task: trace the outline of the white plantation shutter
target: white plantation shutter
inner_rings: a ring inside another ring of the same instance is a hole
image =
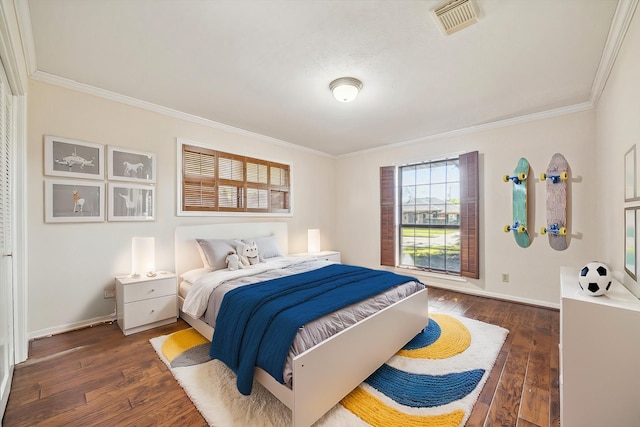
[[[13,138],[13,125],[11,95],[9,91],[8,85],[3,82],[1,92],[2,101],[1,105],[2,111],[2,118],[1,122],[2,132],[1,152],[0,156],[2,165],[2,182],[0,185],[0,221],[2,225],[0,228],[0,247],[4,253],[11,251],[12,243],[11,239],[10,226],[12,220],[11,213],[11,149]]]
[[[12,259],[13,241],[12,237],[13,225],[13,198],[12,189],[13,163],[12,159],[15,136],[13,112],[13,97],[4,70],[0,64],[0,163],[1,167],[0,188],[0,340],[0,418],[4,412],[9,394],[14,363],[13,314],[13,284]]]

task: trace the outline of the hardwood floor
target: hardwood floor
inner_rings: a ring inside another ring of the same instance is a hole
[[[186,328],[187,324],[180,319],[178,323],[124,337],[116,324],[106,324],[35,340],[30,343],[29,359],[15,367],[13,382],[2,425],[6,427],[19,426],[90,426],[97,425],[120,426],[207,426],[204,420],[152,348],[148,340],[153,337]],[[430,292],[430,311],[454,314],[502,326],[511,330],[466,426],[514,426],[527,427],[559,426],[559,312],[554,310],[472,296],[431,287]]]

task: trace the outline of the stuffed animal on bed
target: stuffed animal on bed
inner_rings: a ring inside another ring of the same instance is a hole
[[[235,251],[229,251],[229,252],[225,260],[229,270],[232,271],[244,268],[244,265],[240,262],[240,258],[236,253]]]
[[[244,243],[238,246],[238,251],[240,259],[241,264],[245,266],[254,265],[259,263],[258,251],[257,244],[253,241],[249,243]]]

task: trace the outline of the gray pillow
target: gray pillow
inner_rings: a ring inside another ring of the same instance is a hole
[[[275,235],[266,236],[258,237],[250,239],[243,239],[242,242],[249,245],[251,241],[255,242],[258,248],[259,258],[263,260],[275,257],[282,257],[283,255]]]
[[[229,239],[196,239],[204,267],[213,270],[218,270],[227,268],[225,260],[230,251],[236,252],[236,244],[235,240]]]

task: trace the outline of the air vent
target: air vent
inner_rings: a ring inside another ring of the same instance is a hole
[[[473,24],[477,22],[477,9],[473,1],[474,0],[453,0],[443,4],[432,11],[444,34],[449,35]]]

